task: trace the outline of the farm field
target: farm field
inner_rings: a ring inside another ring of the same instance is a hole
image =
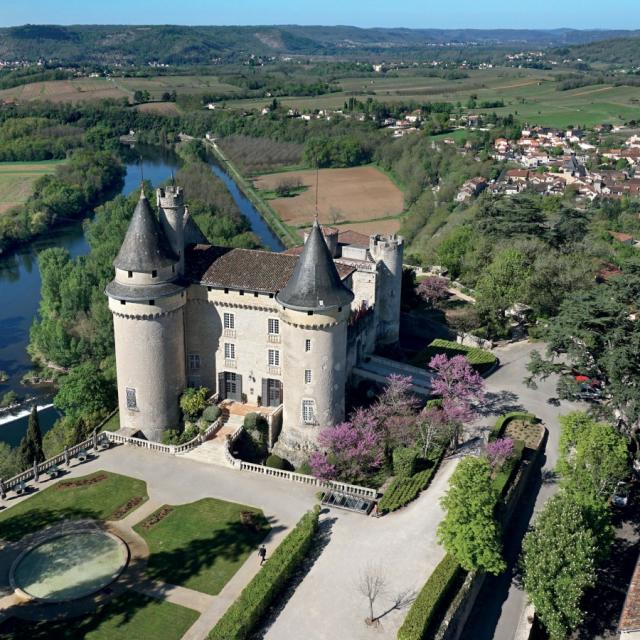
[[[0,214],[26,201],[32,193],[35,181],[42,176],[53,173],[58,165],[64,162],[63,160],[56,161],[0,163]]]
[[[240,91],[239,87],[221,82],[217,76],[159,76],[148,78],[124,78],[118,77],[80,78],[68,80],[37,82],[0,91],[0,100],[21,101],[49,100],[55,102],[73,102],[90,100],[132,98],[135,90],[148,91],[152,100],[158,100],[164,92],[193,93],[218,92],[232,94]]]
[[[135,109],[142,112],[163,115],[170,115],[168,116],[179,115],[182,113],[181,109],[173,102],[150,102],[136,105]]]
[[[557,91],[553,72],[529,69],[497,69],[469,71],[469,77],[457,80],[416,76],[350,78],[340,81],[343,91],[315,97],[284,97],[280,99],[284,106],[305,110],[325,108],[341,108],[350,95],[365,101],[368,97],[385,102],[409,101],[462,103],[463,108],[471,95],[477,96],[477,102],[502,100],[506,106],[500,108],[476,109],[471,112],[494,111],[500,115],[512,113],[521,120],[543,125],[562,127],[571,124],[589,126],[604,122],[615,124],[638,116],[640,105],[640,87],[597,85],[582,87],[568,91]],[[260,99],[227,101],[229,108],[258,108],[268,105],[269,99]]]
[[[318,209],[320,222],[358,230],[364,233],[369,224],[377,229],[379,225],[370,223],[374,219],[397,217],[403,210],[403,195],[399,188],[385,175],[373,166],[338,169],[323,169],[318,172]],[[272,192],[283,179],[294,180],[299,179],[307,189],[288,197],[275,197],[268,202],[286,224],[296,227],[308,226],[313,219],[315,211],[316,189],[316,170],[303,170],[263,175],[254,180],[255,189]],[[395,223],[399,229],[399,220],[385,220],[384,223]]]

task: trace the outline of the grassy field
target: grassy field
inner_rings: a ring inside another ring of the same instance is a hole
[[[150,552],[146,573],[151,578],[182,586],[213,595],[217,595],[264,538],[270,529],[262,512],[251,507],[209,498],[194,503],[172,507],[169,513],[154,523],[154,518],[168,507],[162,507],[143,522],[136,525],[135,529],[147,542]],[[255,527],[241,523],[241,512],[251,512],[255,514]]]
[[[368,97],[387,102],[407,101],[460,103],[464,107],[471,95],[477,96],[477,102],[503,100],[506,106],[490,110],[502,114],[513,113],[521,120],[551,126],[565,126],[569,124],[593,125],[604,121],[616,124],[637,116],[640,103],[640,87],[598,85],[583,87],[568,91],[556,91],[555,71],[495,67],[483,70],[469,70],[467,78],[451,80],[421,76],[413,69],[402,70],[395,76],[345,78],[339,81],[340,91],[320,96],[286,97],[278,98],[284,106],[311,110],[321,108],[340,108],[351,95],[365,101]],[[179,94],[218,93],[232,96],[240,91],[238,87],[224,82],[221,76],[163,76],[144,78],[82,78],[60,81],[40,82],[0,91],[0,99],[25,101],[46,99],[61,102],[125,97],[132,100],[135,90],[147,90],[153,100],[159,100],[164,92],[175,91]],[[273,99],[265,98],[226,100],[226,107],[237,109],[252,109],[264,107]],[[174,109],[165,105],[144,107],[150,109]]]
[[[399,188],[383,173],[373,166],[365,166],[343,169],[323,169],[318,172],[318,206],[320,223],[339,225],[343,228],[353,228],[365,233],[377,231],[380,225],[373,221],[383,218],[389,231],[394,226],[399,227],[398,217],[403,210],[403,195]],[[316,189],[316,170],[303,170],[259,176],[254,183],[257,189],[270,193],[284,179],[299,179],[307,188],[291,196],[270,199],[270,204],[286,224],[298,227],[308,226],[312,222],[315,211]]]
[[[76,640],[81,638],[87,640],[179,640],[199,616],[197,612],[168,602],[158,601],[134,592],[128,592],[99,607],[97,611],[66,621],[33,622],[12,618],[0,625],[0,638],[10,638],[14,640]]]
[[[125,476],[104,471],[99,471],[87,476],[70,478],[61,480],[12,507],[0,512],[0,538],[6,540],[18,540],[28,534],[65,519],[94,519],[103,520],[121,518],[127,513],[115,514],[132,500],[139,499],[138,505],[148,499],[145,482]]]
[[[64,159],[55,161],[31,162],[18,162],[0,163],[0,213],[25,202],[33,192],[33,185],[37,179],[44,175],[53,173],[58,165],[64,162]]]

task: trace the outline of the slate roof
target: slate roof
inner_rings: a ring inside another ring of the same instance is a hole
[[[319,224],[316,219],[305,244],[302,252],[286,285],[276,296],[277,301],[285,307],[301,311],[321,311],[349,305],[354,298],[354,294],[344,285],[322,234]]]
[[[106,286],[105,291],[108,296],[115,299],[133,302],[142,302],[159,299],[169,296],[184,290],[184,284],[178,281],[169,282],[145,285],[132,285],[120,283],[114,280]]]
[[[218,288],[276,294],[288,284],[298,261],[297,256],[260,250],[241,249],[207,245],[195,245],[186,251],[186,277],[191,281]],[[356,269],[347,265],[336,265],[340,280],[347,278]]]
[[[175,264],[179,259],[173,252],[160,224],[142,190],[141,196],[137,204],[120,250],[113,264],[117,268],[123,270],[144,273],[150,273],[155,270]]]

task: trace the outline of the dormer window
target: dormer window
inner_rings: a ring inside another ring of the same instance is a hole
[[[152,270],[151,275],[152,278],[156,278],[157,276],[157,270]]]
[[[128,278],[132,278],[133,277],[133,273],[132,271],[128,271],[127,274],[128,274]]]

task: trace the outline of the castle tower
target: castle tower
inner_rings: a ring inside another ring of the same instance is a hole
[[[399,340],[399,333],[402,278],[403,254],[404,245],[402,237],[394,234],[386,236],[371,235],[369,251],[372,257],[376,262],[378,274],[376,289],[376,303],[375,307],[377,331],[377,339],[379,344],[393,344]]]
[[[159,211],[159,218],[164,232],[174,254],[179,257],[178,271],[180,275],[184,275],[184,258],[185,240],[184,236],[185,220],[185,208],[182,187],[176,186],[169,186],[157,189],[157,203]]]
[[[275,448],[275,452],[297,463],[306,459],[309,452],[317,447],[317,437],[321,428],[344,421],[345,401],[347,338],[347,325],[353,293],[342,283],[320,228],[316,220],[288,284],[275,297],[281,307],[282,335],[284,359],[283,366],[283,427]]]
[[[152,210],[142,191],[119,253],[114,261],[115,277],[105,288],[113,318],[120,419],[121,426],[141,431],[148,440],[160,441],[164,430],[177,428],[180,420],[179,397],[185,387],[184,309],[186,299],[185,287],[179,281],[179,257],[174,253],[162,227]]]

